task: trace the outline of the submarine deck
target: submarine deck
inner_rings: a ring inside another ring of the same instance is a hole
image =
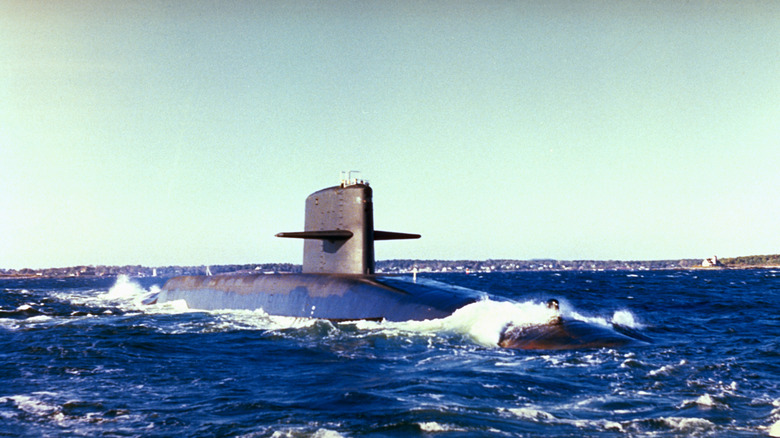
[[[484,298],[484,293],[431,280],[389,276],[329,274],[228,274],[213,276],[185,276],[172,278],[165,284],[158,297],[158,302],[184,300],[190,308],[207,310],[228,309],[262,310],[269,314],[284,316],[318,318],[339,321],[367,319],[397,321],[435,319],[448,316],[459,308]]]

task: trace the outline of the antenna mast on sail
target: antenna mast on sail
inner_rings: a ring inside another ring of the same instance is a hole
[[[353,178],[352,174],[359,174],[362,172],[355,170],[350,170],[348,171],[341,171],[340,184],[342,188],[352,185],[360,184],[368,186],[370,181],[360,178],[356,178],[358,177]]]

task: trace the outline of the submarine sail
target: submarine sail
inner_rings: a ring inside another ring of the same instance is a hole
[[[158,297],[158,302],[184,300],[190,308],[209,310],[224,309],[261,309],[270,314],[285,316],[322,318],[337,321],[364,319],[398,321],[434,319],[449,316],[457,309],[481,299],[485,294],[432,281],[414,282],[396,277],[375,276],[374,242],[378,240],[419,239],[419,234],[403,233],[373,230],[372,190],[366,180],[348,178],[341,181],[339,185],[320,190],[308,196],[305,205],[305,231],[277,233],[276,237],[304,239],[302,274],[229,274],[210,276],[185,276],[172,278],[164,285]]]
[[[339,186],[327,188],[307,196],[305,210],[305,230],[301,232],[289,232],[277,233],[277,237],[305,239],[302,273],[334,274],[352,274],[373,275],[375,270],[374,249],[374,241],[379,240],[420,238],[420,234],[413,234],[377,231],[373,227],[373,214],[372,189],[365,180],[350,179],[342,181]]]

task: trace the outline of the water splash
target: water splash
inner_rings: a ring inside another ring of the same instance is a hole
[[[638,322],[635,317],[630,311],[626,310],[617,310],[613,315],[611,319],[611,323],[630,328],[635,329],[640,329],[644,328],[644,325]]]
[[[445,318],[420,321],[388,322],[357,321],[346,323],[354,325],[361,330],[381,331],[387,335],[422,334],[457,334],[465,336],[481,346],[492,347],[497,347],[502,332],[510,324],[517,326],[525,326],[545,324],[558,315],[551,309],[547,308],[545,304],[529,301],[521,303],[484,299],[458,309],[451,315]]]

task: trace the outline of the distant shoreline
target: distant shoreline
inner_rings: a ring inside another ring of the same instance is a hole
[[[422,273],[464,273],[564,271],[634,271],[748,269],[780,269],[780,255],[769,256],[751,256],[721,259],[717,266],[702,266],[702,259],[657,260],[643,261],[597,260],[577,260],[573,261],[546,259],[522,260],[497,259],[479,260],[419,260],[405,259],[376,261],[376,274],[401,274],[416,271]],[[180,275],[197,275],[233,273],[301,273],[301,265],[286,263],[260,263],[262,264],[194,266],[167,266],[149,267],[138,265],[114,266],[75,266],[63,268],[26,269],[0,269],[0,278],[5,279],[54,278],[109,278],[125,275],[131,277],[156,277],[167,278]]]

